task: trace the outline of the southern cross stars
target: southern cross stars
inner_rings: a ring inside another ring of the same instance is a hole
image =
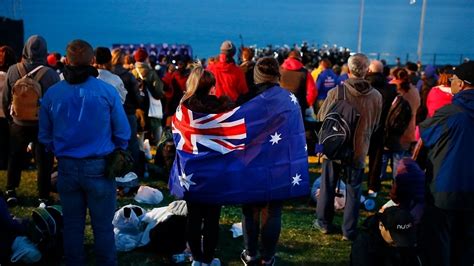
[[[276,144],[280,144],[278,142],[282,139],[281,136],[282,135],[277,132],[276,131],[274,135],[270,135],[271,138],[270,143],[271,141],[272,145]]]
[[[296,176],[292,177],[293,180],[292,183],[293,186],[298,185],[300,185],[300,181],[302,181],[301,176],[301,175],[297,173]]]
[[[194,174],[186,175],[184,171],[183,171],[179,177],[180,185],[185,188],[185,189],[189,191],[189,187],[192,185],[196,185],[197,184],[190,180]]]
[[[296,97],[293,93],[290,93],[291,102],[295,103],[293,104],[298,104],[298,101]]]

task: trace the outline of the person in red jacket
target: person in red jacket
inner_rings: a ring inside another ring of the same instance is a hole
[[[294,50],[289,53],[287,60],[286,58],[280,68],[280,83],[281,87],[295,94],[302,111],[303,116],[307,108],[312,106],[317,96],[317,91],[314,80],[311,75],[304,67],[301,61],[301,56],[299,51]]]
[[[207,69],[214,75],[216,79],[216,83],[215,88],[217,97],[222,96],[227,96],[233,101],[237,100],[238,97],[248,92],[248,85],[246,82],[245,76],[242,70],[235,63],[233,57],[236,51],[235,45],[229,40],[223,42],[220,48],[221,52],[217,61],[209,65]]]

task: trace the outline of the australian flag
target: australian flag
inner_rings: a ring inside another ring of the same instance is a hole
[[[265,202],[272,200],[280,200],[307,195],[309,191],[308,159],[305,132],[298,102],[294,94],[276,86],[265,91],[246,103],[226,113],[212,114],[204,114],[193,112],[183,105],[179,106],[172,122],[173,135],[177,150],[177,155],[170,176],[169,185],[171,193],[177,197],[196,202],[218,204],[235,204]]]

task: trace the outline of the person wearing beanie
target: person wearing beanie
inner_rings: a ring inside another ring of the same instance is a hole
[[[433,166],[433,178],[430,185],[430,190],[433,197],[436,214],[431,220],[435,223],[435,233],[431,239],[431,243],[436,243],[435,248],[431,252],[434,261],[439,265],[474,265],[474,222],[474,180],[473,176],[474,170],[474,164],[472,158],[472,152],[474,144],[474,61],[469,61],[455,68],[451,81],[451,91],[454,95],[451,104],[446,105],[437,110],[432,117],[419,124],[423,143],[429,150],[429,157]]]
[[[142,48],[140,48],[136,50],[134,54],[134,58],[136,62],[141,62],[141,63],[145,62],[148,57],[148,54],[146,50]]]
[[[235,63],[233,57],[236,51],[235,45],[230,41],[224,41],[221,45],[220,49],[220,53],[219,57],[217,61],[213,63],[208,65],[207,69],[213,73],[216,79],[216,96],[228,96],[232,101],[236,101],[239,96],[244,94],[248,92],[249,83],[247,84],[244,73]]]
[[[416,226],[420,224],[424,209],[425,197],[425,174],[413,159],[408,157],[400,160],[398,167],[396,176],[389,194],[391,199],[380,209],[382,210],[392,206],[397,206],[410,212],[414,218]]]
[[[280,83],[281,87],[295,94],[302,111],[302,115],[304,115],[308,107],[312,106],[317,96],[317,89],[314,81],[311,75],[304,67],[301,61],[301,56],[299,51],[294,50],[289,53],[287,60],[286,58],[280,68],[280,72],[281,76]]]
[[[9,67],[6,75],[5,86],[3,93],[2,105],[5,116],[9,122],[10,142],[10,147],[8,163],[6,193],[6,200],[9,205],[15,205],[17,202],[16,189],[20,184],[24,154],[29,143],[33,141],[35,149],[35,161],[37,166],[39,201],[44,202],[48,202],[51,188],[51,175],[53,167],[53,157],[51,153],[47,152],[43,145],[38,142],[38,119],[34,120],[22,120],[12,114],[11,108],[14,101],[13,96],[13,88],[16,82],[28,73],[36,69],[36,73],[31,76],[38,78],[41,89],[41,95],[44,95],[50,87],[60,81],[58,73],[53,69],[46,66],[47,62],[47,44],[44,38],[38,35],[34,35],[29,37],[23,49],[22,62]]]
[[[124,103],[126,98],[127,92],[125,88],[124,84],[120,77],[114,74],[110,71],[112,67],[111,60],[112,58],[111,53],[109,48],[103,47],[97,47],[94,52],[95,54],[95,66],[98,70],[99,74],[97,78],[102,80],[108,83],[114,87],[117,91],[120,97],[122,105]]]
[[[274,201],[245,204],[242,205],[242,222],[245,248],[241,254],[241,259],[244,265],[256,265],[259,260],[258,254],[259,238],[263,248],[260,254],[261,265],[274,265],[276,249],[281,229],[281,215],[283,202],[280,200],[272,200]],[[278,61],[272,57],[263,57],[257,61],[254,68],[253,77],[255,83],[255,87],[250,87],[250,91],[245,95],[239,98],[237,102],[240,105],[252,99],[267,90],[275,88],[284,90],[279,84],[280,74]]]
[[[57,189],[60,197],[63,215],[63,241],[65,265],[86,265],[87,258],[84,248],[84,231],[86,220],[86,213],[89,212],[94,238],[94,252],[97,265],[117,265],[117,256],[112,221],[115,213],[116,203],[116,185],[115,178],[110,178],[105,175],[107,167],[107,158],[117,149],[126,149],[130,135],[130,128],[118,94],[113,86],[97,78],[97,70],[90,65],[94,62],[94,51],[90,44],[82,40],[74,40],[67,45],[66,52],[68,63],[65,69],[64,80],[51,87],[43,97],[40,109],[39,131],[38,136],[40,142],[57,157],[58,165]],[[102,58],[98,62],[105,63]]]

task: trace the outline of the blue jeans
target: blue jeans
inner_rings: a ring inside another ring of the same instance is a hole
[[[399,151],[393,152],[395,151],[389,151],[385,150],[382,157],[382,165],[381,178],[385,178],[386,176],[386,171],[388,163],[389,158],[392,162],[391,166],[392,170],[392,178],[395,180],[397,173],[397,171],[400,160],[406,157],[410,157],[411,156],[409,152],[407,151]]]
[[[341,174],[344,166],[346,173],[346,180],[342,179],[346,182],[346,201],[344,211],[342,229],[343,235],[351,239],[355,239],[357,232],[357,224],[358,222],[363,169],[359,169],[338,164],[330,160],[324,160],[322,164],[322,169],[320,191],[320,196],[317,204],[316,213],[318,221],[317,221],[322,228],[327,229],[331,226],[334,216],[334,205],[335,191],[339,178],[342,178]]]
[[[88,207],[94,236],[94,246],[96,262],[97,265],[117,265],[117,261],[113,227],[112,222],[116,206],[116,187],[115,180],[105,178],[104,173],[106,163],[105,159],[101,158],[95,159],[84,159],[58,158],[58,178],[57,185],[63,210],[64,228],[64,249],[66,265],[86,265],[84,249],[84,232],[86,217],[86,211]]]
[[[269,261],[275,254],[278,241],[280,235],[281,227],[282,201],[272,201],[267,203],[253,204],[243,204],[242,209],[243,217],[242,222],[245,247],[248,253],[248,255],[253,257],[257,255],[258,249],[258,239],[260,235],[262,246],[262,257],[265,261]]]

